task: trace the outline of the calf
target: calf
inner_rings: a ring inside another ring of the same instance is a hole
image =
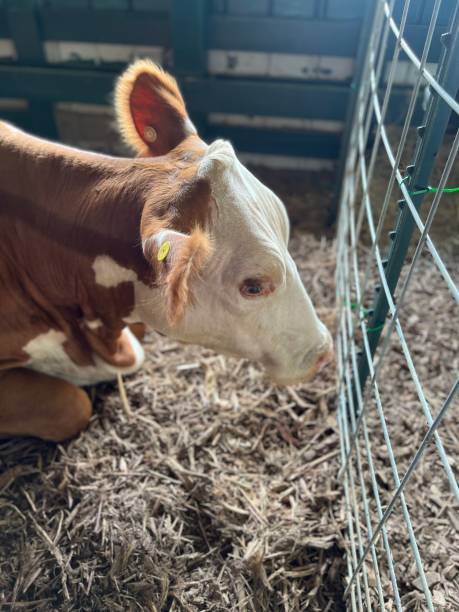
[[[290,225],[282,202],[239,162],[229,142],[217,141],[208,146],[196,133],[175,80],[148,60],[134,63],[119,80],[116,91],[116,112],[122,135],[139,157],[123,159],[83,151],[36,138],[1,122],[0,126],[0,435],[31,435],[57,441],[74,435],[88,423],[92,406],[81,386],[115,378],[118,373],[129,374],[141,367],[145,354],[134,329],[140,322],[178,341],[210,347],[218,351],[260,362],[274,381],[289,384],[308,379],[330,358],[331,338],[318,318],[287,249]]]

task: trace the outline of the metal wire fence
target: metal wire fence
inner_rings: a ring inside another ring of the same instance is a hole
[[[399,19],[395,18],[394,1],[374,0],[369,16],[367,44],[362,56],[346,155],[346,163],[341,191],[337,246],[338,267],[336,280],[338,313],[337,351],[339,384],[339,419],[342,465],[340,476],[344,483],[348,538],[346,602],[349,610],[406,609],[399,566],[394,560],[391,526],[393,520],[404,524],[407,546],[403,554],[409,555],[418,576],[419,591],[422,596],[418,609],[434,610],[436,605],[418,541],[419,533],[406,497],[407,486],[427,449],[434,445],[453,500],[459,501],[459,490],[451,462],[444,447],[440,425],[448,410],[457,410],[458,372],[453,373],[453,385],[445,391],[441,406],[435,411],[427,398],[426,384],[415,365],[408,337],[401,318],[413,279],[418,274],[421,257],[430,256],[430,265],[436,267],[457,307],[459,303],[459,290],[447,265],[430,235],[432,224],[449,187],[459,146],[459,130],[453,137],[436,188],[429,187],[439,148],[445,145],[445,133],[459,109],[456,99],[459,83],[459,6],[455,7],[447,33],[442,36],[442,55],[434,71],[428,62],[430,49],[438,33],[437,22],[442,0],[435,0],[421,58],[415,55],[404,34],[411,1],[405,0]],[[403,357],[403,366],[408,374],[404,384],[410,388],[417,403],[412,419],[422,420],[425,430],[421,443],[409,447],[409,458],[401,465],[397,455],[397,444],[387,418],[387,391],[381,391],[382,382],[391,372],[388,355],[395,348]],[[404,122],[397,133],[396,147],[385,119],[398,65],[402,59],[410,62],[416,75],[408,96]],[[415,122],[424,103],[423,122],[417,126],[416,144],[410,165],[402,167]],[[381,438],[378,455],[382,454],[391,476],[383,488],[376,464],[374,440]],[[389,169],[382,196],[375,197],[374,182],[382,158]],[[386,228],[395,206],[397,221],[386,242]]]

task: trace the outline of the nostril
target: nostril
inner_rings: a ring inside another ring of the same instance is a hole
[[[316,363],[317,372],[318,371],[319,371],[323,368],[328,364],[334,360],[335,356],[334,351],[330,350],[320,355]]]

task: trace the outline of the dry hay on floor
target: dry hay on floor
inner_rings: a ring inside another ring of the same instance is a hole
[[[143,371],[124,381],[134,416],[129,420],[123,412],[115,386],[97,388],[96,412],[89,429],[73,442],[58,447],[21,439],[0,444],[0,459],[4,469],[0,483],[0,608],[38,610],[222,610],[342,610],[343,559],[342,534],[343,523],[342,493],[336,479],[339,463],[339,448],[335,414],[335,381],[332,367],[314,382],[295,389],[276,388],[264,382],[257,367],[153,336],[147,344],[149,359]],[[302,275],[325,320],[333,321],[335,263],[331,244],[302,234],[292,241]]]
[[[425,250],[419,262],[400,314],[400,319],[411,354],[433,416],[437,414],[459,371],[459,312],[452,296],[432,261],[431,255]],[[454,611],[459,610],[459,531],[458,510],[434,443],[431,443],[406,490],[406,499],[436,609]],[[427,430],[427,424],[399,342],[394,331],[390,349],[380,376],[380,393],[401,478]],[[387,524],[403,606],[407,610],[426,610],[416,566],[411,552],[407,529],[399,505]],[[429,233],[454,280],[459,278],[459,243],[457,238],[459,226],[459,193],[443,194]],[[395,488],[381,425],[373,402],[368,412],[368,426],[382,504],[387,505]],[[459,440],[458,402],[457,397],[438,432],[457,478]],[[385,153],[381,147],[377,158],[375,175],[370,186],[371,201],[376,220],[381,210],[390,172]],[[397,202],[401,192],[394,188],[380,241],[383,257],[387,255],[390,242],[386,232],[395,228],[399,208]],[[437,186],[452,143],[452,136],[448,134],[438,154],[431,180]],[[392,593],[385,554],[380,540],[381,568],[386,594]],[[407,140],[402,167],[411,162],[417,135],[413,129]],[[371,307],[378,274],[373,263],[371,287],[363,301],[366,307]],[[434,195],[428,194],[419,213],[425,222]],[[459,167],[456,163],[446,186],[458,186]],[[393,147],[399,142],[400,129],[392,126],[388,132]],[[371,487],[367,462],[362,454],[365,481],[369,492]],[[361,240],[368,245],[370,241],[368,227],[364,220]],[[409,252],[412,257],[420,234],[416,227]],[[405,265],[399,287],[403,284],[409,265]],[[373,525],[377,523],[375,505],[372,501]],[[361,517],[362,532],[366,533],[363,511]],[[374,585],[374,571],[370,568],[370,577]],[[362,246],[362,261],[368,251]],[[374,602],[377,595],[373,587]]]
[[[96,411],[89,430],[74,442],[57,447],[23,439],[0,443],[0,609],[53,610],[342,610],[344,513],[342,490],[335,478],[339,467],[333,371],[293,391],[268,386],[254,366],[191,347],[183,347],[155,336],[148,344],[149,359],[145,369],[125,382],[135,417],[126,419],[115,385],[97,388]],[[454,373],[459,370],[458,319],[452,301],[427,254],[422,259],[401,317],[413,357],[435,415]],[[457,515],[435,448],[431,446],[408,487],[407,500],[437,609],[451,611],[459,609],[459,547]],[[401,476],[427,428],[395,339],[382,379],[381,394]],[[293,250],[311,295],[329,324],[333,322],[334,289],[332,244],[298,234],[293,240]],[[423,610],[422,596],[399,507],[389,523],[389,537],[405,610]],[[380,426],[373,404],[367,420],[382,503],[388,504],[394,485]],[[439,433],[455,469],[459,437],[456,401]],[[457,274],[459,245],[445,245],[449,269]],[[387,598],[391,591],[385,557],[379,545],[381,574]],[[370,488],[369,473],[363,460],[367,492]],[[370,568],[370,587],[375,582]],[[360,527],[365,535],[363,514]]]
[[[459,372],[459,314],[458,309],[443,279],[433,264],[429,252],[424,252],[421,258],[400,312],[400,319],[413,361],[434,418],[440,409]],[[459,611],[459,534],[458,507],[447,479],[435,445],[431,443],[408,484],[405,495],[428,582],[431,589],[436,610]],[[428,429],[427,424],[398,339],[394,332],[389,351],[379,377],[379,391],[399,473],[402,478]],[[388,524],[388,532],[403,609],[407,611],[422,611],[427,609],[400,504],[397,504]],[[369,401],[366,421],[382,507],[387,507],[396,488],[390,464],[388,451],[374,401]],[[438,431],[457,478],[459,439],[458,398],[456,398]],[[383,589],[390,609],[395,609],[386,556],[381,538],[377,546]],[[359,439],[364,480],[370,499],[370,509],[373,528],[378,522],[376,507],[371,492],[371,479],[362,435]],[[454,279],[459,277],[459,242],[451,240],[443,245],[445,262]],[[374,607],[378,607],[375,574],[370,557],[367,564]],[[360,489],[357,488],[361,528],[364,539],[367,533]],[[355,460],[353,466],[357,484],[357,468]]]

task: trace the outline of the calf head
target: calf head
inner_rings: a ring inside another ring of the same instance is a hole
[[[331,356],[332,344],[330,334],[320,320],[302,283],[296,266],[288,251],[289,223],[284,206],[278,197],[245,168],[228,142],[218,140],[208,145],[201,140],[187,114],[184,102],[174,79],[148,60],[141,60],[132,65],[119,80],[116,92],[116,109],[119,126],[126,142],[141,157],[160,157],[162,174],[152,186],[151,199],[145,203],[140,230],[144,254],[154,270],[158,288],[150,298],[137,305],[141,318],[160,332],[180,341],[210,347],[220,352],[260,362],[274,381],[289,384],[309,379]]]

